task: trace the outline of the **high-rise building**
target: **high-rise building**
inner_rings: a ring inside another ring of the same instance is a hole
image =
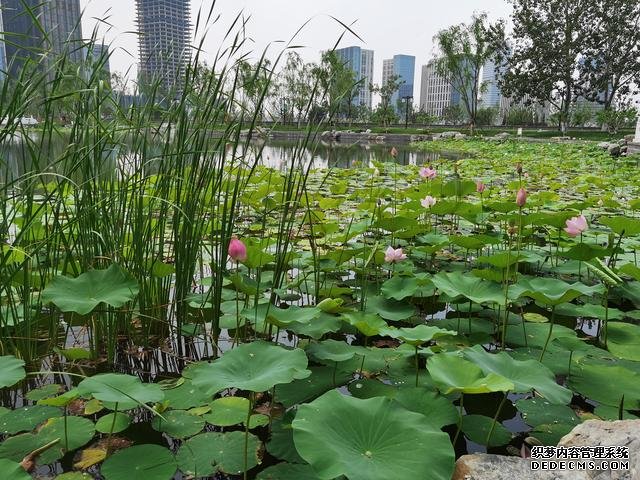
[[[18,76],[24,66],[26,61],[30,59],[35,62],[40,62],[41,57],[47,59],[43,65],[48,68],[56,59],[60,55],[64,54],[69,62],[80,63],[83,59],[83,47],[81,23],[81,13],[79,0],[2,0],[1,4],[5,43],[6,57],[11,76]]]
[[[374,60],[374,52],[371,50],[367,50],[354,46],[335,50],[337,56],[354,71],[356,79],[360,86],[358,95],[354,100],[354,104],[359,105],[365,105],[370,109],[372,106],[372,93],[370,87],[373,80]]]
[[[420,102],[420,110],[438,117],[442,117],[445,109],[453,104],[454,98],[454,90],[449,80],[438,73],[436,66],[436,59],[430,61],[422,67]]]
[[[498,83],[500,72],[499,68],[494,61],[490,60],[483,65],[481,79],[482,90],[479,105],[482,108],[500,108],[502,96]]]
[[[191,59],[190,44],[191,29],[189,0],[136,0],[137,16],[137,22],[139,33],[140,71],[141,80],[145,84],[151,84],[159,81],[165,91],[179,91],[183,82],[183,77],[187,66]]]
[[[407,55],[395,55],[392,59],[384,60],[383,65],[383,86],[387,83],[393,75],[398,76],[401,84],[399,88],[393,95],[391,99],[391,105],[397,110],[399,110],[399,101],[408,97],[414,98],[415,57]]]
[[[6,76],[7,67],[6,52],[4,36],[2,33],[0,33],[0,79],[4,79]],[[4,32],[3,19],[0,10],[0,32],[3,32]],[[2,4],[0,3],[0,9]]]

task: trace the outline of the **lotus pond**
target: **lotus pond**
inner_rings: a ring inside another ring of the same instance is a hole
[[[262,165],[260,148],[253,164],[222,143],[168,143],[155,154],[147,153],[145,134],[136,139],[134,166],[105,177],[98,165],[110,157],[68,145],[56,153],[61,169],[27,167],[3,189],[1,262],[0,461],[4,479],[55,478],[62,480],[208,478],[397,480],[450,478],[456,457],[472,450],[524,456],[533,444],[552,445],[585,419],[635,418],[640,412],[640,273],[636,257],[640,242],[640,180],[637,157],[613,159],[590,144],[530,144],[518,142],[447,141],[414,145],[413,161],[396,161],[397,150],[386,147],[366,164],[345,163],[348,168],[312,168],[299,152],[281,169]],[[439,151],[458,152],[459,160],[429,156]]]

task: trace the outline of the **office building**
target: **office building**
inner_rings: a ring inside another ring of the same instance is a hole
[[[407,55],[396,55],[391,59],[383,61],[383,85],[385,85],[393,75],[399,77],[400,87],[393,95],[391,99],[391,104],[398,112],[400,101],[409,97],[413,98],[414,96],[415,57]]]
[[[137,22],[139,32],[140,78],[143,84],[150,85],[158,82],[163,91],[178,94],[183,84],[183,76],[191,58],[190,46],[191,34],[190,11],[190,0],[136,0]]]
[[[28,60],[38,64],[44,58],[43,68],[48,68],[55,62],[57,57],[64,54],[69,62],[80,63],[83,59],[83,48],[81,22],[80,0],[2,0],[2,18],[4,30],[6,58],[11,76],[18,76]],[[33,19],[36,18],[39,25]]]
[[[360,86],[358,95],[354,100],[354,105],[363,105],[370,109],[372,106],[372,94],[370,86],[373,80],[374,62],[374,52],[371,50],[367,50],[354,46],[335,50],[336,55],[354,71],[356,80]]]
[[[497,66],[494,61],[489,60],[483,65],[481,77],[481,84],[482,88],[479,105],[480,108],[500,108],[502,100],[502,95],[498,83],[500,76],[500,70]]]
[[[434,59],[422,67],[421,82],[420,105],[420,110],[438,117],[442,117],[446,108],[452,105],[454,90],[449,80],[438,73],[436,66],[436,60]]]

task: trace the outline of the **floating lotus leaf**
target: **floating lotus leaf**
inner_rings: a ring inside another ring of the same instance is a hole
[[[528,424],[534,427],[538,425],[556,423],[571,424],[576,425],[580,423],[580,420],[576,414],[570,407],[563,405],[553,404],[544,399],[538,398],[533,398],[529,399],[521,399],[516,402],[516,408],[521,412],[523,420]]]
[[[547,367],[535,360],[518,361],[505,352],[493,353],[486,352],[482,346],[478,345],[465,349],[464,354],[466,358],[482,369],[485,374],[493,373],[501,376],[514,383],[513,391],[517,393],[523,393],[531,390],[535,390],[550,402],[556,404],[568,404],[573,396],[572,392],[556,383],[555,376]]]
[[[11,356],[0,356],[0,388],[11,387],[21,380],[25,378],[26,374],[24,367],[24,361]]]
[[[554,306],[571,301],[583,295],[593,295],[597,293],[602,293],[603,289],[601,285],[590,287],[578,282],[571,284],[554,278],[544,277],[521,277],[516,284],[511,286],[509,292],[509,296],[514,299],[524,296],[529,297],[545,305]]]
[[[136,298],[139,290],[138,282],[118,265],[113,264],[106,270],[93,270],[82,274],[76,278],[72,278],[60,276],[53,279],[41,294],[42,301],[46,303],[54,303],[62,312],[73,312],[83,315],[88,314],[102,302],[112,307],[120,307]]]
[[[0,433],[5,434],[12,435],[20,432],[33,430],[37,426],[50,418],[58,417],[62,416],[62,410],[58,408],[48,406],[34,405],[36,406],[21,407],[6,413],[0,417]]]
[[[625,216],[616,216],[612,217],[599,218],[599,223],[609,227],[614,232],[619,235],[623,234],[628,237],[640,234],[640,220]]]
[[[129,480],[133,479],[156,480],[171,480],[177,469],[177,465],[173,454],[166,448],[156,445],[148,445],[136,445],[119,451],[110,457],[102,464],[101,473],[105,478],[105,480]]]
[[[218,471],[233,475],[238,475],[244,473],[245,434],[239,430],[227,433],[204,433],[187,440],[178,451],[176,458],[180,469],[183,473],[205,477],[213,474]],[[249,434],[248,441],[248,457],[247,468],[251,469],[257,465],[259,461],[258,453],[260,446],[260,442],[256,436]]]
[[[94,477],[88,474],[80,472],[68,472],[62,474],[55,477],[55,480],[94,480]],[[89,465],[89,467],[91,466],[93,465]],[[104,459],[105,457],[101,458]],[[98,463],[100,462],[95,462]],[[74,466],[75,468],[75,463]]]
[[[597,364],[584,364],[572,369],[566,385],[589,399],[607,405],[617,407],[620,403],[624,394],[625,408],[632,410],[640,410],[640,374],[622,366],[613,365],[609,366]]]
[[[63,417],[52,418],[45,422],[36,435],[42,445],[60,439],[54,446],[41,454],[36,461],[40,464],[49,464],[63,457],[66,452],[73,451],[87,444],[95,436],[95,427],[92,421],[87,419],[75,416],[67,416],[66,419]]]
[[[552,423],[550,424],[539,425],[529,433],[529,436],[533,437],[540,441],[543,445],[550,446],[554,446],[558,444],[562,437],[563,437],[572,431],[576,426],[572,424]]]
[[[299,453],[313,468],[321,479],[332,479],[343,474],[351,480],[412,480],[418,478],[428,478],[432,480],[449,480],[453,472],[454,454],[448,435],[429,426],[422,415],[395,406],[392,400],[385,398],[359,399],[342,395],[333,389],[311,403],[300,406],[293,424],[295,445]]]
[[[102,416],[96,423],[95,427],[98,432],[106,434],[115,433],[119,433],[127,429],[131,423],[131,418],[127,415],[120,412],[112,413]]]
[[[627,323],[617,322],[609,322],[607,326],[607,349],[613,354],[620,358],[635,361],[640,361],[640,326]]]
[[[118,403],[118,410],[129,410],[140,406],[149,403],[161,402],[164,398],[164,394],[159,385],[155,384],[145,384],[137,377],[129,375],[112,373],[96,375],[85,379],[78,385],[78,390],[81,395],[90,395],[103,402]]]
[[[363,354],[363,349],[357,346],[353,346],[343,341],[338,341],[330,339],[324,341],[310,344],[306,349],[308,355],[319,360],[328,360],[332,362],[340,362],[352,359],[354,356]]]
[[[307,357],[302,349],[288,349],[263,341],[256,341],[251,343],[241,345],[226,353],[220,358],[211,363],[200,363],[193,365],[185,375],[190,377],[194,386],[211,395],[225,389],[234,387],[255,392],[263,392],[278,384],[289,383],[295,379],[307,378],[311,373],[307,368]]]
[[[306,323],[295,322],[290,324],[287,329],[288,330],[294,333],[315,339],[319,339],[330,332],[337,332],[342,327],[342,322],[340,317],[331,313],[321,312],[316,318]]]
[[[412,296],[418,289],[418,280],[413,276],[404,276],[396,275],[384,283],[381,288],[382,294],[388,299],[393,299],[399,301]]]
[[[550,323],[526,323],[524,328],[520,325],[510,325],[507,332],[506,341],[507,345],[520,346],[525,346],[531,348],[542,348],[546,341],[549,331],[552,326]],[[564,337],[576,337],[576,331],[561,325],[554,325],[552,333],[551,340]]]
[[[593,413],[597,416],[604,420],[613,421],[620,420],[619,415],[620,413],[619,408],[605,405],[601,405],[596,407]],[[623,410],[622,420],[636,420],[640,418],[640,417],[630,413],[626,410]]]
[[[499,422],[493,423],[494,419],[480,415],[465,415],[462,419],[462,430],[467,438],[476,443],[482,445],[492,446],[492,447],[505,445],[510,442],[512,437],[510,432]],[[493,425],[493,430],[491,430]]]
[[[42,387],[35,389],[31,390],[26,394],[26,398],[32,401],[37,402],[40,400],[55,396],[62,392],[65,388],[60,385],[54,384],[49,384]]]
[[[377,314],[384,319],[394,321],[400,321],[405,320],[415,315],[416,311],[415,307],[410,302],[400,302],[396,300],[384,298],[383,296],[368,296],[366,299],[366,311]]]
[[[156,416],[151,423],[152,427],[157,431],[165,433],[173,438],[182,439],[193,436],[202,431],[205,425],[205,420],[198,416],[194,415],[182,410],[171,410],[163,413],[162,417]]]
[[[211,404],[211,411],[203,417],[207,423],[218,426],[230,426],[239,424],[245,422],[247,418],[250,406],[250,402],[247,398],[241,397],[233,397],[224,397],[214,400]]]
[[[294,323],[300,323],[305,324],[320,316],[322,311],[319,307],[304,308],[292,306],[286,309],[282,309],[272,306],[268,310],[267,317],[267,321],[281,328],[287,328]]]
[[[258,474],[255,480],[322,480],[322,477],[319,477],[311,466],[305,465],[285,463],[281,463],[269,467]]]
[[[485,280],[460,272],[440,272],[432,277],[432,281],[436,288],[452,298],[461,296],[477,303],[486,303],[503,305],[505,301],[505,296],[501,286],[495,283]]]
[[[276,387],[276,400],[288,408],[300,403],[307,402],[321,395],[329,390],[346,384],[353,378],[352,374],[343,372],[336,372],[335,367],[309,367],[312,373],[307,378],[296,380],[290,383]]]
[[[0,470],[2,473],[2,477],[6,480],[32,480],[32,476],[28,474],[20,464],[20,463],[9,460],[4,458],[0,458]]]
[[[410,328],[390,328],[385,331],[384,334],[393,338],[399,339],[406,343],[417,346],[435,339],[446,337],[456,336],[458,332],[442,329],[437,327],[424,325],[420,325]]]
[[[458,356],[447,354],[438,354],[429,358],[427,364],[427,368],[433,380],[437,386],[445,395],[454,392],[458,392],[474,394],[501,391],[512,391],[515,385],[509,380],[500,375],[490,372],[486,376],[479,367],[468,361]]]
[[[293,433],[292,422],[295,416],[295,411],[291,410],[286,413],[282,419],[276,419],[272,422],[271,435],[269,440],[266,445],[266,449],[273,457],[293,463],[305,463],[296,450],[293,440]]]
[[[211,400],[211,396],[206,394],[192,384],[190,380],[186,379],[182,383],[176,387],[163,390],[166,401],[172,409],[183,410],[207,405]]]
[[[387,323],[377,313],[363,312],[354,312],[342,314],[342,318],[351,325],[358,329],[358,331],[367,337],[377,335],[386,330],[388,327]]]
[[[457,422],[459,417],[457,410],[451,401],[435,392],[423,388],[403,387],[398,389],[396,394],[392,398],[406,409],[424,415],[427,423],[435,429],[439,429],[447,425],[453,424]]]

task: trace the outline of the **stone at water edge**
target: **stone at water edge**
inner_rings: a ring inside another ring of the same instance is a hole
[[[464,455],[457,460],[452,480],[588,480],[588,477],[581,472],[571,471],[531,471],[530,460],[517,457],[488,454],[474,454],[472,455]]]
[[[483,454],[465,455],[458,459],[452,480],[634,480],[640,480],[640,420],[609,421],[589,420],[577,426],[568,434],[561,439],[559,446],[625,446],[629,448],[629,470],[605,471],[531,471],[531,459],[523,459],[516,457]]]

